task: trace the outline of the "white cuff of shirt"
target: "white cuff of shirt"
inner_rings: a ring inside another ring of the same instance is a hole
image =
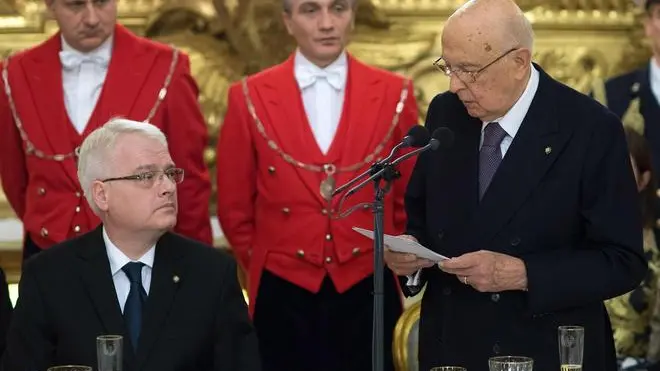
[[[420,279],[422,270],[421,269],[411,275],[407,275],[407,279],[406,286],[410,286],[414,287],[420,285]]]

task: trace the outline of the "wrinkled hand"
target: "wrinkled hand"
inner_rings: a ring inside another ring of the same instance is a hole
[[[467,253],[458,257],[443,261],[439,263],[440,269],[447,273],[455,275],[463,284],[468,284],[480,292],[498,292],[510,290],[527,290],[527,275],[524,262],[520,259],[507,255],[490,251],[481,250],[476,252]]]
[[[413,254],[402,253],[389,250],[385,245],[384,254],[384,260],[388,267],[396,274],[400,276],[405,276],[413,274],[423,268],[427,268],[435,265],[435,262],[426,259],[420,258]],[[413,236],[405,235],[401,235],[400,237],[409,239],[414,241],[418,241]]]

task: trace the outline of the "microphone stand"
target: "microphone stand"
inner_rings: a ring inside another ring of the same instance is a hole
[[[374,217],[374,245],[373,304],[372,360],[372,371],[384,371],[384,365],[384,249],[384,198],[391,188],[392,183],[402,175],[394,166],[405,160],[429,149],[436,150],[440,142],[433,137],[428,144],[413,151],[407,153],[390,162],[391,154],[384,161],[380,161],[371,166],[369,170],[339,188],[343,190],[355,183],[368,174],[372,175],[347,192],[343,197],[349,197],[370,182],[374,183],[375,194],[372,209]],[[386,182],[383,187],[381,182]]]
[[[374,183],[375,196],[372,210],[374,217],[374,272],[373,281],[374,285],[373,294],[373,303],[372,368],[373,371],[384,371],[384,365],[384,269],[384,198],[389,191],[394,180],[398,179],[401,175],[399,171],[395,170],[394,165],[388,163],[380,165],[383,167],[375,172],[370,178]],[[386,185],[382,186],[381,181],[384,181]]]

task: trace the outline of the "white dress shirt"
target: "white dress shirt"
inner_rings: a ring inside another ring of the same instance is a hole
[[[650,83],[652,92],[655,97],[657,102],[660,104],[660,67],[655,59],[656,58],[652,58],[650,62],[650,67],[649,71],[650,75]]]
[[[130,290],[130,283],[129,279],[122,269],[123,266],[132,261],[112,242],[106,232],[105,228],[103,228],[103,237],[110,265],[110,268],[118,300],[122,313]],[[152,246],[138,261],[144,264],[141,272],[142,276],[142,284],[146,293],[149,294],[150,285],[155,253],[155,246]]]
[[[526,87],[522,94],[517,101],[512,107],[504,116],[491,122],[497,122],[507,134],[503,139],[500,145],[502,156],[504,158],[527,113],[538,88],[539,82],[539,73],[532,65],[530,78]],[[480,149],[483,142],[484,129],[489,122],[483,122],[481,134]]]
[[[62,36],[62,50],[60,54],[60,60],[62,64],[62,72],[65,106],[70,120],[79,134],[83,132],[96,105],[107,74],[107,68],[112,54],[112,37],[110,37],[98,48],[88,53],[83,53],[70,46]]]
[[[509,111],[502,117],[491,122],[498,122],[502,128],[507,134],[503,139],[500,145],[503,159],[504,158],[530,107],[539,85],[539,73],[532,65],[530,78],[525,89],[519,98]],[[418,286],[420,282],[421,269],[415,273],[407,276],[407,280],[406,285],[411,286]],[[483,122],[482,127],[480,145],[480,149],[483,142],[483,131],[487,124],[492,121],[487,122]],[[534,123],[529,124],[534,125]]]
[[[302,55],[298,49],[294,58],[294,75],[302,93],[302,98],[307,118],[319,147],[324,154],[328,152],[337,130],[343,109],[348,66],[346,52],[342,53],[337,60],[325,68],[321,68],[315,65]]]

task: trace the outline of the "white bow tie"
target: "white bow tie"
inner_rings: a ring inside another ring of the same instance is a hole
[[[312,85],[320,78],[325,78],[331,86],[337,90],[341,90],[343,86],[344,82],[340,68],[330,68],[323,70],[303,67],[296,70],[296,78],[301,89],[304,89]]]
[[[84,62],[91,62],[103,67],[106,67],[108,63],[108,59],[99,55],[84,55],[80,53],[72,51],[60,51],[59,55],[62,66],[66,69],[74,69],[80,66]]]

